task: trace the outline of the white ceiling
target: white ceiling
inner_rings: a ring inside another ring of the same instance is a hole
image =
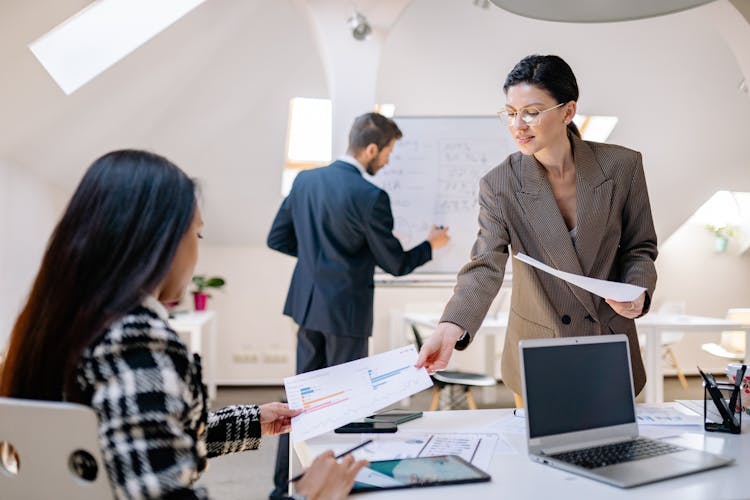
[[[0,6],[0,159],[33,172],[49,182],[71,190],[88,164],[97,156],[117,147],[144,147],[166,155],[202,181],[209,242],[224,244],[262,244],[280,199],[281,170],[289,99],[294,96],[328,97],[328,85],[314,33],[301,0],[209,0],[71,96],[65,96],[36,61],[26,45],[88,3],[82,0],[4,0]],[[750,134],[750,99],[737,88],[743,76],[732,53],[705,7],[648,20],[602,24],[551,23],[522,18],[496,8],[478,9],[471,0],[412,0],[394,23],[383,46],[377,81],[377,101],[395,104],[400,115],[464,115],[491,114],[503,104],[502,79],[516,61],[530,53],[557,53],[567,60],[576,72],[581,90],[579,109],[586,114],[619,115],[620,121],[609,141],[642,150],[659,237],[663,240],[718,188],[750,192],[747,145]],[[342,30],[352,4],[342,0]]]

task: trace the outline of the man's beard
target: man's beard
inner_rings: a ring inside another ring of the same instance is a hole
[[[365,166],[365,170],[369,175],[373,176],[376,174],[377,170],[374,165],[375,165],[378,158],[376,157],[375,157]]]

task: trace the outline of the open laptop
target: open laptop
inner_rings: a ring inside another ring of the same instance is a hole
[[[524,399],[526,406],[528,449],[530,457],[535,461],[620,487],[630,487],[727,465],[734,460],[705,452],[681,447],[657,440],[639,437],[633,389],[628,341],[625,335],[598,336],[524,340],[519,343]]]

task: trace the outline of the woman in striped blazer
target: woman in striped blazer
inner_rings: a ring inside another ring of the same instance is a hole
[[[453,349],[464,349],[473,339],[501,285],[510,253],[522,252],[557,269],[586,276],[643,286],[647,291],[631,303],[606,300],[522,263],[513,267],[511,309],[501,364],[503,382],[516,394],[516,403],[521,406],[518,341],[522,339],[622,333],[629,337],[635,390],[639,393],[646,381],[634,320],[647,312],[656,282],[657,245],[641,156],[638,152],[619,146],[583,141],[573,120],[577,110],[578,86],[570,66],[557,56],[531,55],[520,61],[505,79],[506,107],[500,114],[520,149],[481,178],[479,200],[479,231],[469,262],[460,270],[453,295],[445,309],[436,332],[422,348],[417,365],[436,371],[446,367]]]

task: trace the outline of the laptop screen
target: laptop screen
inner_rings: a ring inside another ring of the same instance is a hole
[[[631,386],[630,365],[626,341],[612,342],[573,344],[537,347],[524,347],[522,351],[525,375],[527,416],[531,438],[547,436],[635,422],[635,410]]]

